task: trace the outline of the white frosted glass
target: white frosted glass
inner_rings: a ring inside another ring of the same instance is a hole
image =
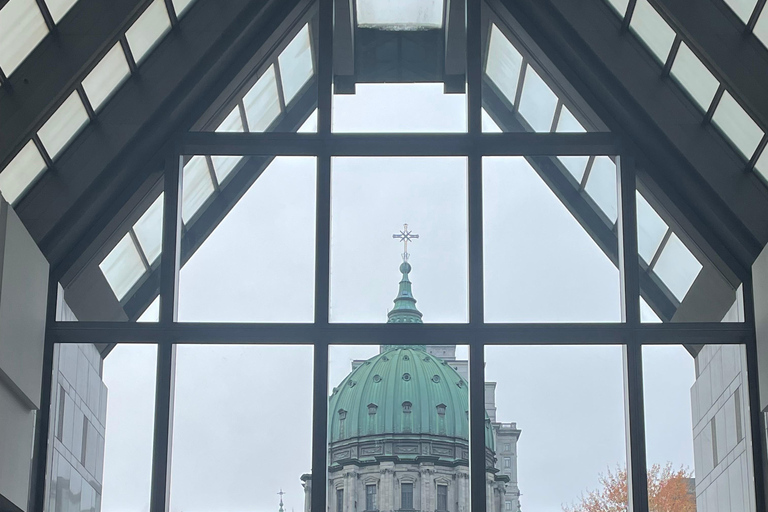
[[[768,180],[768,151],[764,148],[761,154],[757,160],[755,166],[755,170],[766,180]]]
[[[626,12],[628,4],[628,0],[607,0],[609,4],[619,15],[619,16],[623,18]]]
[[[482,121],[482,132],[487,133],[501,133],[502,131],[501,129],[483,108],[481,113]]]
[[[639,192],[636,193],[637,211],[638,237],[638,251],[640,255],[646,263],[650,263],[668,229],[667,225]]]
[[[30,140],[10,162],[0,174],[0,190],[5,200],[12,204],[24,193],[27,189],[46,169],[46,165],[33,141]]]
[[[78,0],[45,0],[46,5],[52,17],[54,23],[58,24],[58,23],[69,10]]]
[[[441,28],[443,20],[443,0],[357,0],[356,4],[357,10],[357,23],[361,26],[380,26],[393,30],[411,30],[431,28]]]
[[[242,120],[240,113],[239,106],[235,106],[233,109],[216,129],[215,132],[244,132]]]
[[[681,43],[671,67],[671,74],[699,106],[702,110],[707,111],[716,92],[719,85],[718,81],[714,76],[683,41]]]
[[[589,158],[588,156],[559,156],[558,158],[571,175],[573,176],[578,183],[580,183],[584,175]]]
[[[768,48],[768,7],[764,7],[758,19],[754,28],[753,27],[753,32],[758,39]]]
[[[501,32],[496,25],[492,25],[489,47],[486,66],[486,73],[511,104],[514,104],[517,87],[522,64],[522,56],[514,47],[511,43]]]
[[[243,98],[248,124],[249,132],[261,132],[265,131],[280,113],[280,108],[275,75],[274,66],[270,66]]]
[[[184,166],[183,175],[182,220],[185,224],[189,221],[214,191],[214,186],[211,179],[206,160],[203,156],[195,156]]]
[[[212,162],[214,167],[214,171],[218,182],[220,185],[232,171],[242,158],[242,156],[212,156]]]
[[[161,193],[160,195],[134,225],[133,229],[146,259],[151,266],[160,255],[162,248],[163,199],[165,194]]]
[[[38,135],[51,159],[54,159],[66,146],[89,120],[87,113],[77,92],[75,90],[58,108],[38,131]]]
[[[754,0],[725,0],[725,2],[737,15],[745,24],[748,23],[749,20],[757,2]]]
[[[154,0],[149,6],[126,32],[126,37],[134,59],[138,65],[149,53],[162,37],[171,27],[170,19],[163,0]]]
[[[174,8],[175,14],[180,18],[194,1],[195,0],[172,0],[172,4]]]
[[[305,25],[278,57],[285,104],[288,105],[303,86],[312,76],[314,72],[308,25]]]
[[[653,7],[649,4],[647,0],[637,0],[630,23],[630,27],[639,37],[657,58],[660,62],[664,63],[667,58],[675,37],[675,33]]]
[[[115,247],[100,264],[99,266],[118,300],[122,299],[145,272],[145,268],[138,251],[134,243],[129,234],[126,234]]]
[[[557,97],[535,71],[531,66],[526,66],[524,82],[519,107],[519,111],[534,131],[539,132],[550,132],[557,104]]]
[[[45,36],[48,32],[48,28],[35,0],[10,0],[0,11],[0,67],[8,77]]]
[[[749,159],[752,155],[757,147],[763,135],[763,131],[759,127],[729,93],[725,91],[714,113],[712,121],[724,134],[745,158]]]
[[[570,132],[583,133],[586,131],[579,121],[576,119],[567,107],[562,106],[556,129],[557,132]]]
[[[680,240],[677,236],[673,233],[668,241],[665,245],[653,270],[670,290],[677,299],[682,302],[702,267],[695,257]]]
[[[130,74],[130,69],[121,45],[118,42],[102,59],[85,78],[82,83],[84,89],[93,109],[97,111],[118,87]]]
[[[616,170],[615,165],[609,157],[605,156],[597,156],[594,161],[586,185],[585,190],[609,219],[612,223],[616,221],[618,212],[617,207],[617,191]]]

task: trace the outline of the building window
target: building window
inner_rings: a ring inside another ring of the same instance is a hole
[[[743,430],[741,410],[741,406],[740,387],[735,390],[734,394],[736,429],[736,441],[738,445],[743,439]]]
[[[86,464],[86,460],[88,437],[87,435],[89,424],[87,416],[83,415],[82,440],[80,462],[84,468]]]
[[[57,436],[58,440],[63,442],[64,415],[65,409],[66,393],[63,386],[59,386],[59,398],[58,421]]]
[[[375,484],[366,485],[366,511],[373,511],[377,510],[377,490]]]
[[[507,443],[508,444],[504,444],[503,451],[507,452],[511,451],[511,444]]]
[[[401,483],[401,510],[413,510],[413,483]]]
[[[404,414],[405,413],[409,413],[411,412],[412,404],[411,402],[407,401],[402,404]]]
[[[447,503],[448,505],[448,485],[437,485],[437,512],[447,512],[448,508]]]
[[[512,511],[512,502],[510,501],[505,501],[505,510],[508,511]]]
[[[337,489],[336,492],[336,511],[339,512],[343,512],[344,508],[343,503],[344,490],[342,489]]]
[[[511,468],[511,458],[509,457],[505,457],[503,460],[503,467],[506,468]]]

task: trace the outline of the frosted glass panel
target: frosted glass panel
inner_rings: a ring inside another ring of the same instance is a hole
[[[69,10],[76,2],[78,0],[44,0],[52,17],[54,23],[58,23]]]
[[[122,299],[145,272],[145,268],[138,251],[134,243],[129,234],[126,234],[115,247],[100,264],[100,268],[118,300]]]
[[[619,15],[623,18],[626,12],[628,4],[628,0],[607,0],[609,4],[614,8]]]
[[[35,0],[10,0],[0,11],[0,67],[8,77],[43,38],[49,31]]]
[[[660,244],[668,228],[666,224],[639,192],[636,194],[637,208],[638,240],[638,251],[640,255],[646,263],[650,263]]]
[[[768,46],[768,8],[764,7],[761,13],[753,30],[753,32],[758,39],[764,44],[762,45]]]
[[[501,129],[495,122],[488,114],[485,109],[483,109],[481,114],[482,118],[482,131],[485,133],[501,133],[502,131]]]
[[[597,156],[592,166],[585,189],[589,195],[606,215],[611,222],[615,222],[617,218],[617,191],[616,170],[615,165],[609,157],[605,156]]]
[[[657,58],[660,62],[665,63],[675,37],[675,33],[651,5],[645,0],[638,0],[635,7],[630,23],[630,27],[640,38]]]
[[[74,91],[43,125],[38,132],[39,137],[50,157],[54,159],[74,137],[78,132],[89,120],[87,113],[77,92],[78,91]]]
[[[496,26],[492,25],[490,41],[485,72],[511,104],[514,104],[518,81],[522,63],[522,56]]]
[[[305,25],[287,47],[283,51],[278,58],[280,69],[285,104],[288,105],[302,87],[313,75],[313,64],[308,25]]]
[[[242,156],[212,156],[212,161],[216,177],[219,184],[221,184],[231,172],[237,164],[242,158]]]
[[[46,165],[43,159],[33,141],[30,140],[20,151],[0,174],[0,191],[5,199],[12,205],[40,175],[46,170]]]
[[[382,26],[394,30],[410,30],[432,28],[441,28],[443,19],[443,0],[356,0],[358,26]]]
[[[126,32],[126,37],[133,56],[136,63],[139,64],[149,53],[160,39],[171,27],[170,19],[163,0],[154,0],[130,28]]]
[[[193,156],[183,169],[183,179],[182,218],[183,222],[187,223],[204,203],[209,196],[214,192],[214,186],[208,168],[207,162],[203,156]]]
[[[177,17],[181,17],[181,15],[185,13],[188,8],[195,0],[172,0],[173,7]]]
[[[82,83],[84,89],[93,109],[98,110],[101,106],[117,88],[130,74],[130,70],[120,43],[117,43],[102,59],[85,78]]]
[[[563,165],[579,184],[582,181],[589,158],[588,156],[559,156],[558,158]]]
[[[562,106],[556,129],[557,132],[573,132],[582,133],[586,131],[582,125],[576,119],[567,107]]]
[[[162,247],[163,198],[165,194],[161,193],[160,195],[140,218],[133,227],[134,232],[147,261],[151,264],[160,256]]]
[[[700,60],[693,53],[685,43],[681,43],[671,68],[671,74],[688,93],[691,97],[704,111],[708,110],[712,100],[719,85],[718,81]]]
[[[245,96],[243,100],[245,107],[248,126],[250,132],[261,132],[265,131],[280,113],[280,106],[278,101],[278,97],[274,66],[270,66],[264,74]]]
[[[222,122],[215,131],[218,132],[244,132],[242,120],[238,106],[235,106],[233,109]]]
[[[557,103],[557,97],[535,71],[530,65],[526,67],[524,82],[519,107],[519,111],[535,132],[550,132],[552,123]]]
[[[746,24],[749,20],[756,4],[756,0],[725,0],[725,2],[737,15],[742,21]]]
[[[756,163],[755,168],[758,173],[765,179],[768,180],[768,152],[764,148],[761,154]]]
[[[675,234],[672,234],[665,246],[653,270],[670,290],[681,303],[697,276],[702,267],[695,257],[680,240]]]
[[[762,131],[752,119],[728,92],[729,91],[725,91],[714,113],[712,120],[715,125],[719,128],[745,158],[749,159],[752,155],[757,147],[763,135]]]

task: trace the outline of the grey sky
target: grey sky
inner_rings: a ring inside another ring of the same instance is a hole
[[[286,511],[303,511],[303,494],[299,477],[310,470],[312,354],[311,347],[198,346],[178,348],[171,503],[173,511],[276,511],[280,487],[284,488]],[[384,322],[397,290],[401,246],[391,237],[405,222],[422,237],[410,247],[413,289],[425,322],[464,322],[467,317],[467,239],[466,160],[462,158],[340,158],[333,161],[331,317],[334,322]],[[621,347],[506,347],[488,349],[486,379],[497,381],[498,419],[517,423],[522,432],[519,447],[519,475],[523,511],[554,512],[597,484],[598,473],[625,461]],[[315,159],[280,157],[254,185],[180,273],[180,319],[188,321],[311,321],[313,312],[315,188]],[[522,158],[495,158],[485,160],[486,313],[489,321],[619,321],[619,273]],[[148,475],[155,362],[153,348],[120,346],[107,358],[104,372],[109,392],[103,511],[147,510],[149,491]],[[464,96],[443,96],[441,85],[409,86],[358,86],[358,95],[337,98],[334,126],[339,131],[461,131],[466,125]],[[693,465],[689,390],[693,380],[693,362],[683,348],[647,350],[645,371],[649,462]],[[372,347],[332,347],[330,377],[332,387],[348,373],[352,359],[370,357],[379,349]]]

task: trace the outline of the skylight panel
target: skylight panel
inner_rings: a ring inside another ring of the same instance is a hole
[[[630,21],[630,27],[653,53],[661,63],[665,63],[675,38],[675,32],[649,3],[647,0],[638,0],[637,2]]]
[[[38,135],[51,159],[55,159],[60,153],[89,120],[87,113],[79,96],[75,90],[51,116],[39,130]]]
[[[126,32],[126,36],[131,52],[136,63],[139,64],[149,53],[171,27],[170,19],[163,0],[154,0],[134,23]]]
[[[262,132],[266,130],[280,113],[280,108],[276,83],[274,66],[270,66],[262,76],[243,98],[249,130],[251,132]]]
[[[172,0],[172,4],[177,17],[181,17],[191,5],[195,0]]]
[[[391,30],[417,30],[441,28],[443,23],[443,0],[390,0],[382,2],[381,0],[356,0],[357,12],[357,24],[362,27],[376,27]]]
[[[45,0],[45,3],[50,13],[54,23],[57,24],[77,1],[78,0]]]
[[[298,127],[297,133],[317,133],[317,110],[316,108],[299,128]]]
[[[285,104],[289,104],[302,87],[313,75],[314,71],[308,25],[305,25],[301,30],[283,51],[278,58],[279,65]]]
[[[502,131],[501,129],[489,115],[483,107],[481,112],[482,120],[482,132],[487,133],[501,133]]]
[[[699,273],[702,266],[695,257],[673,232],[665,245],[653,270],[670,290],[677,299],[682,302]]]
[[[556,129],[557,132],[570,132],[583,133],[587,131],[585,129],[573,115],[568,108],[562,105],[561,110]]]
[[[98,110],[118,87],[130,74],[130,69],[121,45],[118,42],[102,59],[85,78],[82,83],[84,89],[94,111]]]
[[[184,166],[183,175],[182,219],[185,224],[189,221],[214,191],[214,186],[211,178],[206,160],[203,156],[193,156],[188,163]]]
[[[162,244],[163,201],[164,195],[162,192],[159,196],[133,226],[133,230],[146,259],[151,266],[161,254]]]
[[[613,224],[617,219],[618,212],[617,205],[617,191],[616,170],[614,162],[608,156],[596,156],[586,184],[585,190],[607,217]]]
[[[526,67],[520,103],[518,110],[535,132],[550,132],[557,104],[557,97],[530,65]]]
[[[640,297],[640,315],[642,323],[662,323],[661,319],[657,315],[642,297]]]
[[[215,175],[219,184],[221,184],[232,171],[242,158],[242,156],[211,156]]]
[[[744,23],[748,23],[756,4],[756,0],[725,0],[725,2]]]
[[[569,173],[573,176],[577,183],[581,183],[584,175],[589,158],[588,156],[559,156],[558,158]]]
[[[145,272],[145,268],[138,250],[133,241],[130,234],[126,234],[115,247],[100,264],[99,266],[107,281],[118,300],[122,300],[125,296],[142,276]]]
[[[719,86],[719,82],[707,68],[690,49],[683,41],[680,45],[673,62],[670,73],[673,77],[691,97],[694,101],[703,111],[707,111]]]
[[[236,105],[233,109],[216,129],[215,132],[244,132],[243,124],[240,112],[239,106]]]
[[[136,321],[136,322],[140,323],[159,322],[159,295],[153,301]]]
[[[746,112],[727,91],[725,91],[712,117],[712,121],[733,144],[742,155],[747,159],[751,158],[763,135],[763,131],[759,127]]]
[[[763,8],[753,29],[754,35],[768,48],[768,7],[763,7]]]
[[[764,179],[768,180],[768,151],[764,148],[761,154],[757,160],[755,165],[755,169]]]
[[[626,13],[628,5],[628,0],[606,0],[609,4],[619,15],[622,19]]]
[[[46,169],[46,164],[37,148],[31,139],[10,162],[0,174],[0,191],[5,199],[12,204],[27,190]]]
[[[514,47],[511,43],[501,32],[496,25],[492,25],[489,47],[486,66],[486,74],[493,82],[506,98],[510,104],[514,104],[518,82],[523,60],[522,56]]]
[[[667,225],[639,192],[636,193],[637,210],[638,250],[639,254],[646,263],[650,263],[665,235],[668,229]]]
[[[9,0],[0,11],[0,67],[8,77],[47,34],[48,28],[35,0]]]

